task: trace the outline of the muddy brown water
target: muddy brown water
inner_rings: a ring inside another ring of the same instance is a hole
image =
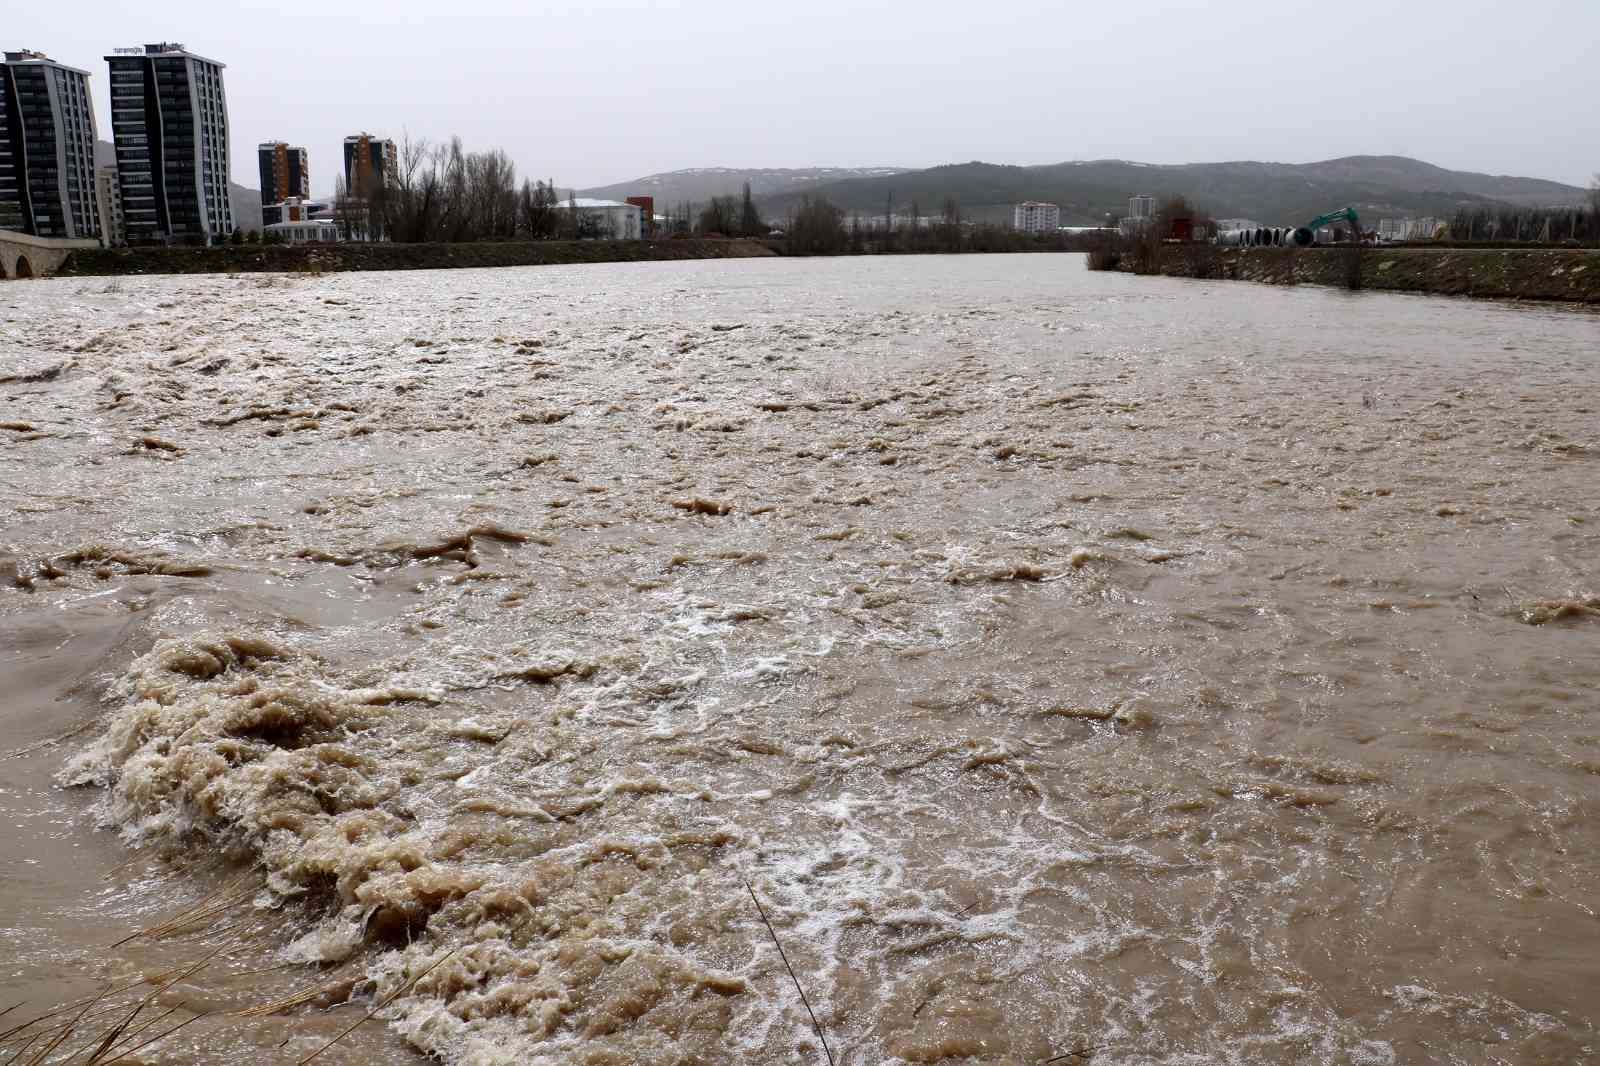
[[[1600,316],[1546,308],[1089,274],[1076,255],[693,263],[297,277],[89,279],[0,286],[0,749],[0,1011],[0,1029],[106,987],[150,989],[189,1027],[123,1062],[296,1061],[384,1005],[318,1062],[615,1063],[825,1062],[777,938],[840,1063],[1572,1063],[1600,1056]],[[321,997],[263,1017],[236,1013],[319,987]]]

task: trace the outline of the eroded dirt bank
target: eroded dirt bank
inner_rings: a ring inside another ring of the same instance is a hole
[[[1600,304],[1600,253],[1592,250],[1452,249],[1380,248],[1362,249],[1359,268],[1361,289],[1499,299]],[[1349,256],[1347,249],[1246,249],[1205,247],[1166,247],[1160,261],[1160,272],[1166,276],[1249,281],[1279,285],[1304,284],[1348,288]],[[1121,269],[1132,270],[1132,259],[1125,259]]]
[[[666,264],[406,274],[53,280],[0,289],[0,619],[20,653],[0,663],[6,731],[47,761],[0,792],[8,818],[53,827],[28,845],[30,889],[0,892],[0,925],[30,946],[0,977],[1,1010],[53,973],[118,980],[227,951],[228,978],[189,980],[170,1005],[218,1010],[160,1049],[162,1062],[207,1062],[280,1044],[306,1054],[378,1003],[410,1046],[460,1064],[820,1062],[808,1017],[749,894],[758,894],[840,1061],[1018,1063],[1574,1062],[1595,1048],[1600,957],[1600,615],[1596,317],[1575,311],[1089,274],[1074,255]],[[217,913],[156,947],[107,947],[111,928],[151,925],[208,898]],[[234,1014],[310,988],[266,1023]],[[137,866],[98,870],[114,831]],[[342,1061],[404,1061],[380,1041]],[[109,886],[54,903],[48,884]]]

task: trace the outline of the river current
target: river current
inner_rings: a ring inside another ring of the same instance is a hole
[[[0,1012],[0,1029],[109,985],[148,985],[188,1028],[138,1053],[148,1062],[295,1061],[382,1006],[317,1062],[710,1063],[1577,1063],[1600,1053],[1600,316],[1574,310],[1088,273],[1077,255],[735,261],[380,274],[54,280],[0,288],[0,900]]]

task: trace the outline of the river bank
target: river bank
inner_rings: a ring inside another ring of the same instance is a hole
[[[1366,289],[1489,298],[1600,304],[1600,253],[1592,250],[1426,249],[1369,248],[1361,250],[1360,287]],[[1248,281],[1279,285],[1306,284],[1346,288],[1350,270],[1349,249],[1218,248],[1210,245],[1171,245],[1164,247],[1155,272],[1165,276]],[[1124,256],[1115,269],[1136,272],[1133,256]]]
[[[763,242],[747,240],[694,239],[649,241],[566,241],[403,244],[385,243],[348,243],[305,245],[226,245],[191,248],[148,247],[84,250],[76,251],[56,273],[64,277],[164,274],[301,273],[466,268],[765,257],[777,254]]]

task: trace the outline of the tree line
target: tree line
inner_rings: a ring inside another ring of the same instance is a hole
[[[344,239],[387,240],[402,243],[572,239],[606,236],[604,218],[578,210],[570,192],[564,201],[552,180],[517,180],[516,166],[502,149],[466,152],[459,135],[442,144],[408,137],[399,145],[394,173],[374,176],[357,189],[347,188],[340,177],[332,212]]]
[[[820,194],[805,194],[778,226],[785,253],[795,255],[941,254],[1082,250],[1088,246],[1086,236],[1051,233],[1026,233],[993,222],[974,222],[964,219],[957,199],[947,197],[937,213],[924,214],[919,203],[913,200],[906,216],[887,210],[883,216],[848,214]]]
[[[1506,206],[1458,210],[1447,224],[1449,239],[1456,241],[1495,241],[1600,244],[1600,178],[1591,192],[1590,202],[1579,207],[1521,208]]]
[[[469,152],[458,135],[439,143],[407,137],[399,144],[393,172],[374,176],[355,189],[338,180],[332,218],[342,238],[409,243],[577,239],[611,237],[604,214],[579,210],[571,190],[563,196],[552,179],[518,181],[516,166],[501,148]],[[994,223],[967,221],[954,197],[926,215],[914,200],[907,215],[866,216],[847,213],[819,194],[806,195],[780,218],[765,217],[746,182],[740,195],[666,207],[660,226],[645,218],[644,233],[651,236],[763,239],[789,255],[995,252],[1084,248],[1086,240],[1057,234],[1024,234]]]

